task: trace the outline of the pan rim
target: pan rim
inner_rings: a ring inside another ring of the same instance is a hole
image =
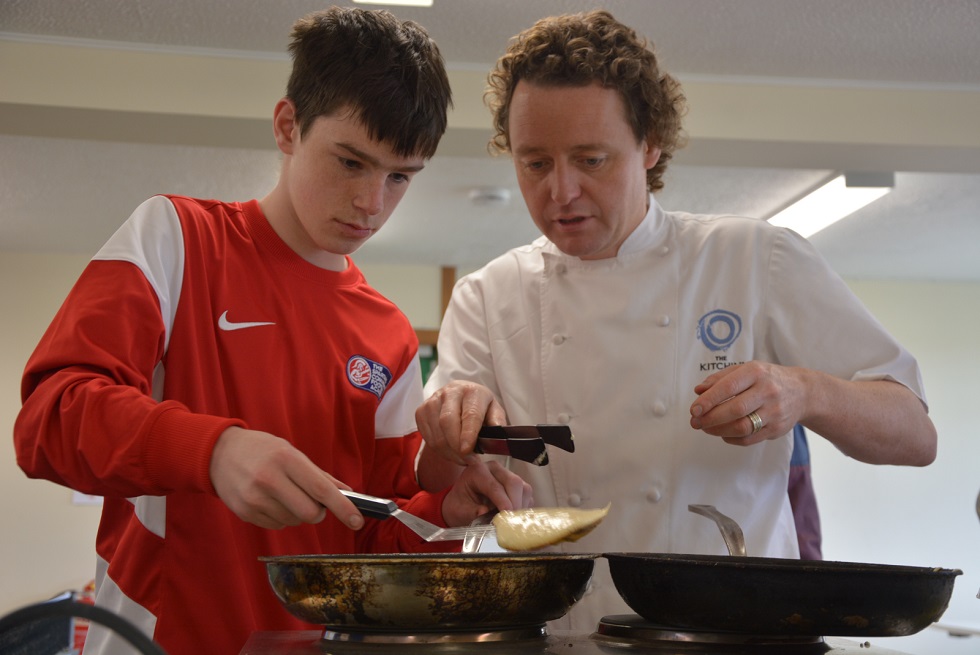
[[[726,568],[779,569],[791,568],[797,570],[856,572],[907,573],[961,576],[964,572],[957,568],[936,567],[828,560],[806,560],[787,558],[779,558],[679,553],[609,552],[601,555],[609,560],[620,559],[640,559],[650,561],[667,561],[677,564],[703,565],[708,564]]]
[[[416,553],[350,554],[311,554],[260,556],[258,561],[281,564],[294,562],[307,564],[320,561],[332,563],[354,563],[358,564],[377,563],[390,563],[396,561],[427,563],[445,563],[457,565],[461,562],[475,563],[509,561],[549,561],[594,560],[601,556],[601,553],[571,553],[493,552],[490,553]]]

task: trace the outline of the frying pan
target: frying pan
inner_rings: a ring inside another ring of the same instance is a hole
[[[847,562],[818,561],[740,556],[638,553],[605,553],[615,586],[626,603],[645,620],[656,624],[686,629],[771,635],[880,637],[913,635],[939,619],[948,606],[956,576],[962,574],[960,570]],[[690,508],[717,521],[731,552],[737,552],[743,534],[733,521],[710,506],[694,506]]]
[[[299,619],[340,631],[369,630],[373,632],[479,630],[536,626],[561,617],[582,597],[593,571],[596,554],[545,554],[529,553],[433,554],[309,555],[264,557],[271,586],[284,607]]]
[[[627,605],[649,622],[679,628],[774,635],[845,636],[902,636],[914,634],[937,620],[946,611],[958,570],[824,561],[806,561],[772,558],[634,553],[606,553],[613,581]]]

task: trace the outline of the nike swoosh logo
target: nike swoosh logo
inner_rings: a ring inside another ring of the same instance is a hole
[[[224,311],[218,319],[218,327],[222,330],[227,331],[231,331],[255,327],[270,325],[276,324],[272,322],[230,322],[227,317],[228,311]]]

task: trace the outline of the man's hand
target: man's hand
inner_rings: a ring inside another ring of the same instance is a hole
[[[731,366],[709,376],[694,389],[699,396],[691,406],[691,426],[714,436],[722,437],[727,443],[746,446],[786,435],[802,417],[805,407],[805,387],[796,369],[755,361]],[[754,411],[760,427],[756,429],[750,416]]]
[[[479,430],[484,425],[506,425],[506,412],[486,386],[466,381],[454,381],[439,389],[416,410],[416,422],[427,449],[458,465],[465,465],[467,455],[473,452]]]
[[[698,397],[691,406],[691,426],[736,445],[750,445],[787,434],[797,422],[825,438],[847,456],[866,463],[923,466],[930,464],[936,457],[937,434],[924,404],[909,388],[889,379],[850,381],[813,369],[781,366],[755,361],[729,367],[711,375],[695,388]],[[753,413],[757,419],[758,430],[752,420]]]
[[[531,506],[533,499],[531,486],[514,473],[510,472],[495,461],[485,462],[474,456],[469,459],[467,465],[443,502],[443,517],[449,526],[459,526],[468,525],[478,516],[494,509],[503,510],[523,509]]]
[[[339,492],[340,488],[351,489],[316,466],[308,457],[285,440],[268,433],[233,427],[224,431],[215,444],[210,465],[210,476],[217,495],[240,519],[264,528],[275,529],[307,523],[314,524],[323,520],[327,509],[352,529],[361,529],[364,519],[352,503]]]
[[[420,456],[417,471],[418,480],[423,489],[433,492],[439,491],[455,483],[469,461],[476,461],[473,451],[480,428],[485,425],[503,425],[507,423],[506,412],[487,387],[469,381],[454,381],[439,389],[416,410],[416,423],[425,443]]]

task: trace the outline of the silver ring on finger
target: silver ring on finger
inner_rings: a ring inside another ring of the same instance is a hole
[[[763,425],[764,425],[762,419],[756,411],[753,411],[746,416],[751,421],[752,425],[752,433],[753,435],[762,429]]]

